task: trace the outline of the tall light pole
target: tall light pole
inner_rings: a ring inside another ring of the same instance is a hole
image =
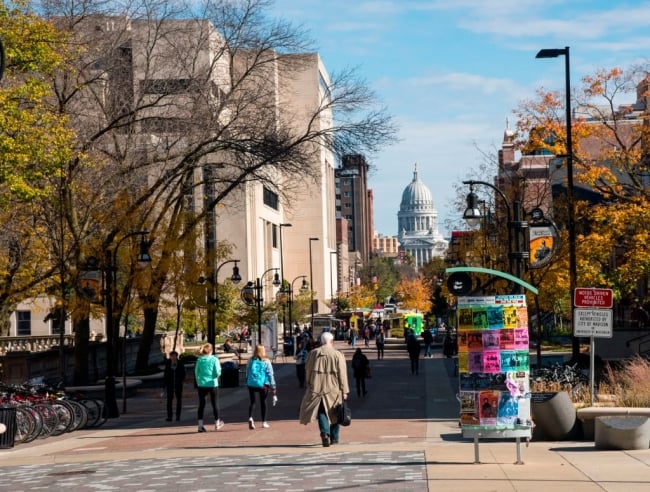
[[[293,294],[293,286],[296,280],[303,279],[302,285],[300,289],[303,292],[307,290],[308,286],[307,287],[306,275],[300,275],[293,279],[290,285],[289,296],[289,323],[292,324],[292,316]]]
[[[269,268],[259,277],[257,277],[255,283],[249,281],[246,286],[241,289],[241,298],[246,304],[251,305],[255,304],[257,308],[258,336],[258,344],[262,344],[262,334],[261,330],[262,320],[262,304],[263,302],[262,289],[263,291],[262,282],[263,277],[270,271],[275,271],[273,285],[276,286],[282,285],[279,277],[278,268]]]
[[[334,291],[333,282],[334,274],[334,270],[332,267],[332,256],[335,256],[336,260],[337,283],[337,288],[338,286],[338,251],[331,251],[330,254],[330,288],[331,304],[333,303],[334,297]]]
[[[280,272],[281,286],[281,290],[284,289],[284,282],[285,282],[283,266],[283,240],[282,227],[292,227],[292,224],[288,223],[282,223],[279,225],[280,245]],[[285,314],[285,308],[283,303],[282,317],[283,327],[283,342],[287,335]]]
[[[310,327],[313,331],[314,313],[314,303],[313,294],[314,290],[313,275],[312,250],[312,242],[320,239],[316,237],[309,237],[309,255],[310,277],[310,310],[311,316],[310,323]]]
[[[512,213],[510,203],[503,191],[489,182],[469,180],[462,183],[470,185],[470,192],[467,197],[467,208],[462,217],[471,225],[478,224],[482,219],[483,213],[478,207],[478,197],[473,193],[473,185],[481,185],[486,186],[494,190],[505,201],[508,221],[508,247],[509,267],[510,273],[518,278],[522,278],[523,268],[523,262],[528,259],[529,253],[525,250],[522,238],[522,233],[528,226],[527,222],[522,220],[521,205],[519,199],[512,202]],[[516,283],[515,288],[516,293],[523,294],[523,287]]]
[[[556,58],[560,56],[565,56],[565,89],[566,137],[567,187],[567,202],[568,216],[567,221],[569,240],[569,271],[570,293],[572,316],[572,333],[575,329],[573,312],[574,306],[574,293],[577,286],[577,268],[576,245],[575,222],[575,206],[573,174],[572,123],[571,100],[570,73],[570,49],[568,46],[562,49],[542,49],[536,54],[536,58]],[[580,353],[579,338],[574,336],[572,339],[572,355],[575,360]]]
[[[207,304],[207,336],[210,344],[212,345],[213,353],[216,353],[215,347],[216,329],[216,317],[218,305],[218,274],[221,268],[227,264],[234,263],[233,272],[230,278],[232,282],[236,284],[241,281],[241,276],[237,265],[240,260],[227,260],[219,265],[213,272],[210,272],[211,277],[208,283]]]
[[[147,263],[152,261],[148,251],[150,243],[144,240],[149,231],[135,231],[127,234],[120,239],[112,250],[108,246],[104,252],[106,268],[105,298],[106,316],[105,324],[106,332],[106,354],[107,368],[105,380],[105,409],[107,418],[115,418],[119,417],[119,412],[116,399],[115,362],[115,319],[117,316],[117,325],[119,328],[119,316],[114,311],[114,302],[117,296],[117,254],[119,247],[127,238],[139,235],[141,236],[140,247],[140,251],[137,258],[138,263]]]

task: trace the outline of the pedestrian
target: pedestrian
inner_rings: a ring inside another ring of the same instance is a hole
[[[431,331],[428,327],[423,331],[423,339],[425,347],[425,352],[424,356],[425,358],[429,357],[433,357],[432,356],[433,335]]]
[[[366,379],[370,370],[369,361],[366,355],[362,352],[361,348],[357,348],[353,356],[352,361],[353,375],[356,382],[356,388],[358,397],[365,396],[367,395],[366,384]]]
[[[253,414],[256,402],[256,395],[259,395],[262,423],[262,428],[269,428],[270,426],[267,421],[267,412],[266,399],[270,390],[273,394],[273,404],[275,405],[277,401],[277,392],[273,369],[271,361],[266,356],[265,346],[258,344],[255,348],[252,356],[247,365],[247,384],[250,399],[248,424],[251,430],[255,429]]]
[[[363,335],[364,343],[365,347],[369,347],[370,334],[370,330],[368,326],[365,326],[363,330]]]
[[[317,419],[323,447],[328,447],[339,442],[340,426],[338,422],[338,408],[343,400],[347,400],[349,391],[346,361],[344,355],[333,347],[333,334],[326,332],[321,335],[321,346],[310,352],[306,365],[306,391],[300,406],[300,423],[305,425]]]
[[[351,347],[355,347],[357,335],[358,335],[356,328],[352,325],[349,330],[349,340]]]
[[[296,364],[296,373],[298,380],[300,388],[304,388],[305,382],[305,366],[309,353],[307,349],[307,342],[305,341],[300,343],[298,351],[295,356]]]
[[[212,343],[204,343],[199,350],[199,356],[195,364],[195,380],[198,391],[199,403],[197,415],[198,419],[198,432],[206,432],[203,419],[206,402],[206,397],[209,396],[215,422],[215,430],[219,430],[224,426],[224,422],[219,419],[218,391],[219,387],[219,378],[221,374],[221,366],[218,358],[213,355]]]
[[[417,338],[412,331],[411,331],[407,337],[407,349],[409,356],[411,364],[411,374],[419,375],[419,357],[421,349],[420,344]]]
[[[176,421],[180,420],[182,404],[182,399],[183,385],[186,378],[186,373],[184,365],[180,362],[176,351],[171,351],[168,359],[165,360],[164,373],[164,387],[166,394],[166,399],[167,421],[172,421],[172,410],[174,395],[176,398]]]
[[[377,351],[377,359],[380,360],[384,358],[385,335],[384,328],[380,327],[375,339]]]

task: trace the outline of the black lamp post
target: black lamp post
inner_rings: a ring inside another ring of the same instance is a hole
[[[137,258],[138,263],[149,263],[151,259],[149,252],[150,243],[144,239],[149,231],[137,231],[125,235],[117,242],[112,250],[108,248],[104,251],[106,270],[105,298],[106,316],[105,324],[106,330],[106,352],[107,368],[105,382],[105,410],[107,418],[115,418],[119,417],[119,412],[116,399],[115,362],[115,322],[117,317],[117,326],[119,326],[119,316],[114,311],[114,302],[117,296],[117,254],[119,247],[127,238],[139,235],[141,236],[140,247],[140,251]]]
[[[473,191],[473,185],[482,185],[487,186],[494,190],[505,201],[508,223],[508,246],[509,272],[518,278],[522,278],[523,268],[523,262],[529,258],[529,252],[524,250],[524,242],[522,239],[522,233],[528,226],[527,222],[522,219],[521,205],[519,200],[512,201],[512,213],[510,202],[505,195],[502,190],[488,182],[468,180],[462,183],[470,185],[470,192],[467,197],[467,208],[462,217],[472,226],[477,224],[483,219],[483,213],[478,206],[478,198]],[[517,284],[514,289],[516,293],[523,293],[523,287]]]
[[[565,56],[565,93],[566,131],[566,152],[567,174],[567,198],[568,214],[567,221],[569,240],[569,273],[571,308],[573,313],[574,293],[577,286],[577,266],[576,245],[575,222],[575,203],[574,198],[573,167],[572,130],[571,97],[570,76],[570,49],[568,46],[562,49],[542,49],[536,54],[536,58],[556,58],[560,56]],[[579,354],[579,339],[576,337],[572,337],[572,354],[575,359]],[[572,314],[572,325],[574,324]]]
[[[303,278],[302,284],[300,290],[304,292],[308,289],[308,287],[306,279],[306,275],[302,275],[293,279],[290,285],[289,294],[289,298],[288,302],[289,306],[289,323],[291,324],[293,320],[292,317],[293,293],[293,286],[296,280]]]
[[[240,260],[227,260],[221,264],[211,273],[209,282],[208,282],[207,305],[207,335],[209,343],[212,345],[213,353],[216,353],[215,347],[216,329],[216,317],[218,305],[218,274],[221,268],[227,264],[234,263],[233,272],[230,278],[232,282],[236,284],[241,281],[241,276],[237,265]]]
[[[313,329],[314,315],[314,303],[313,294],[314,290],[313,277],[312,249],[312,242],[320,239],[316,237],[309,237],[309,255],[310,277],[310,311],[311,315],[310,324],[310,329],[314,330]]]
[[[280,245],[280,272],[281,286],[281,290],[284,290],[284,285],[285,277],[284,279],[283,260],[283,240],[282,227],[292,227],[292,224],[288,223],[282,223],[279,225]],[[285,303],[283,303],[282,317],[283,327],[283,342],[287,335],[285,314]]]
[[[262,343],[261,325],[262,323],[262,304],[263,302],[262,289],[263,291],[262,282],[263,277],[270,271],[275,271],[273,283],[274,286],[280,286],[281,282],[279,277],[278,268],[270,268],[263,273],[260,277],[257,277],[255,283],[248,281],[241,291],[241,299],[248,305],[256,305],[257,309],[258,339],[258,344]]]

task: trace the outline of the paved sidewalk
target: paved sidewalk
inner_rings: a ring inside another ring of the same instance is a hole
[[[351,378],[353,423],[341,431],[341,444],[322,448],[316,423],[301,427],[296,418],[303,390],[299,389],[292,359],[279,357],[276,365],[279,405],[269,408],[270,429],[247,429],[248,393],[245,387],[223,388],[220,392],[221,418],[227,423],[223,429],[215,431],[208,406],[206,413],[207,433],[197,433],[195,389],[186,385],[182,422],[167,423],[159,389],[144,389],[127,402],[127,413],[106,423],[102,428],[78,431],[0,451],[0,490],[170,490],[220,490],[229,489],[294,491],[311,490],[510,491],[562,490],[581,491],[650,491],[650,451],[596,451],[592,442],[532,442],[521,450],[524,464],[517,465],[515,440],[480,441],[480,464],[474,463],[473,441],[462,439],[458,425],[457,379],[453,375],[453,363],[436,352],[435,359],[421,359],[420,376],[410,375],[408,358],[403,350],[387,350],[385,360],[377,361],[372,347],[366,352],[370,359],[374,377],[368,381],[368,396],[358,398]],[[337,345],[351,361],[352,348],[338,341]]]

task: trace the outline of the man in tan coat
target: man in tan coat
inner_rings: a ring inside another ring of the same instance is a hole
[[[306,363],[306,391],[300,407],[300,423],[305,425],[317,419],[323,446],[327,447],[338,442],[340,426],[338,422],[337,407],[343,400],[347,400],[349,391],[346,362],[343,354],[333,347],[333,335],[329,332],[324,332],[321,336],[321,346],[311,351]]]

